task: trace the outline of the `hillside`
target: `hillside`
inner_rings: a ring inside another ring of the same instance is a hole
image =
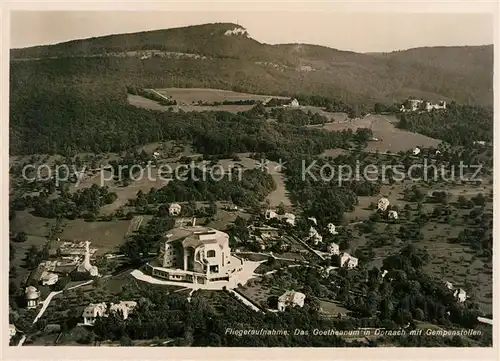
[[[11,50],[12,67],[11,78],[35,77],[29,82],[41,80],[38,72],[51,73],[55,82],[67,83],[68,78],[84,76],[86,86],[109,81],[117,86],[133,85],[159,87],[211,87],[249,92],[289,94],[300,93],[321,95],[340,98],[347,102],[392,102],[411,95],[437,100],[441,99],[490,105],[493,101],[492,93],[493,81],[493,46],[475,47],[420,48],[386,54],[362,54],[306,44],[292,44],[270,45],[260,43],[250,37],[240,25],[224,23],[202,25],[171,29],[114,35],[78,40],[52,45]],[[226,34],[235,30],[235,34]]]

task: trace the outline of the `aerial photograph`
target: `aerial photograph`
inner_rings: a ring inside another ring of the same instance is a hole
[[[10,348],[45,346],[103,347],[301,347],[322,348],[493,347],[493,17],[487,14],[356,14],[273,12],[231,12],[19,11],[10,13],[9,96],[9,216],[8,331]]]

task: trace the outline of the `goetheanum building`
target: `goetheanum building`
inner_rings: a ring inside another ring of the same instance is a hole
[[[218,281],[228,281],[243,269],[243,260],[231,254],[229,246],[229,237],[226,233],[210,228],[198,226],[182,227],[171,230],[162,239],[158,258],[148,263],[147,270],[152,276],[169,280],[203,284]]]

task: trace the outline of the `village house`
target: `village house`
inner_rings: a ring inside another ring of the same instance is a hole
[[[336,255],[340,254],[339,245],[336,245],[338,244],[332,242],[327,246],[327,250],[330,255]]]
[[[9,324],[9,340],[13,338],[16,334],[16,328],[14,324]]]
[[[291,107],[299,107],[299,103],[297,99],[292,99],[292,100],[289,105]]]
[[[380,199],[379,200],[377,204],[377,209],[380,211],[385,212],[390,204],[389,200],[386,198],[384,197]]]
[[[450,289],[448,290],[453,290],[453,284],[451,282],[447,281],[445,283],[446,288]]]
[[[177,203],[173,203],[169,205],[169,215],[172,216],[176,216],[180,215],[181,211],[181,206]]]
[[[57,274],[45,271],[43,271],[40,280],[43,286],[44,285],[53,285],[58,282],[59,277],[58,276]]]
[[[127,319],[129,315],[134,309],[137,305],[137,302],[133,301],[119,301],[121,302],[115,304],[111,304],[109,311],[111,313],[113,313],[120,314],[123,318],[125,320]]]
[[[284,219],[286,223],[290,224],[291,226],[295,226],[295,220],[296,218],[294,214],[290,213],[285,213],[282,218],[283,219]]]
[[[398,219],[398,215],[397,211],[391,210],[388,213],[388,218],[393,220],[397,220]]]
[[[304,294],[300,292],[290,291],[286,291],[285,293],[281,295],[278,299],[278,309],[279,311],[283,311],[288,307],[302,307],[304,306],[305,296]]]
[[[308,220],[309,220],[315,224],[317,227],[317,221],[315,217],[309,217]]]
[[[266,209],[265,215],[265,219],[268,220],[275,218],[279,217],[278,216],[278,214],[273,210],[269,210],[271,209],[267,210]]]
[[[101,303],[90,303],[84,310],[82,316],[84,325],[91,326],[93,326],[97,317],[103,317],[106,315],[107,305],[103,302]]]
[[[338,233],[336,230],[336,228],[334,224],[333,223],[329,223],[327,226],[327,228],[330,234],[335,235],[339,234]]]
[[[455,290],[454,294],[453,294],[456,299],[457,297],[458,302],[462,303],[466,301],[467,296],[466,292],[462,289],[461,288],[456,290]]]
[[[358,263],[358,259],[357,258],[352,256],[349,254],[344,252],[341,256],[340,261],[341,267],[345,267],[349,269],[351,269],[357,267]]]

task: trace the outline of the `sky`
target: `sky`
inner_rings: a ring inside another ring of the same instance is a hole
[[[378,13],[342,13],[325,11],[321,12],[271,11],[212,11],[208,12],[182,11],[93,11],[16,11],[11,13],[11,48],[50,44],[76,39],[113,34],[160,29],[216,22],[227,22],[238,23],[247,29],[250,36],[260,42],[271,44],[284,43],[306,43],[359,52],[385,52],[425,46],[450,46],[494,44],[493,16],[485,14],[444,13],[440,14]]]

